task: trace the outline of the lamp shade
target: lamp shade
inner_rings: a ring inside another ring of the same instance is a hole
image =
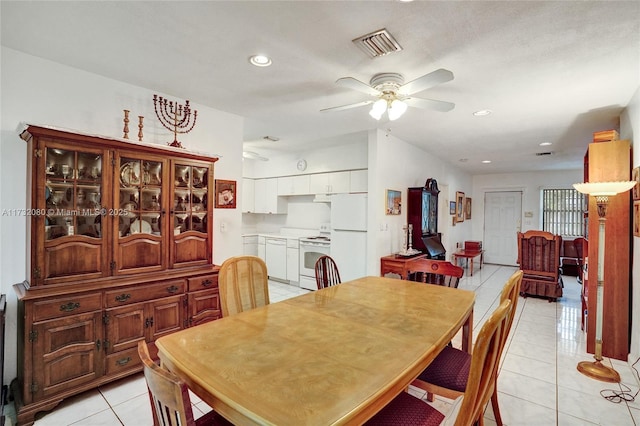
[[[634,181],[617,181],[613,182],[590,182],[573,184],[574,188],[579,192],[593,196],[611,196],[628,191],[637,183]]]

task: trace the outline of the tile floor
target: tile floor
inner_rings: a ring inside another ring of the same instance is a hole
[[[629,363],[613,360],[613,365],[622,377],[623,386],[596,381],[581,375],[575,368],[579,361],[593,359],[585,350],[585,335],[580,329],[580,286],[574,277],[564,277],[564,297],[556,303],[534,298],[520,299],[513,325],[506,347],[498,382],[500,404],[503,419],[506,425],[604,425],[619,426],[640,424],[640,399],[629,402],[611,402],[600,394],[614,394],[630,388],[628,396],[633,396],[638,392],[639,379]],[[140,374],[71,398],[49,413],[39,413],[35,426],[108,425],[144,426],[153,424],[144,379]],[[475,291],[477,296],[474,314],[474,331],[478,331],[490,312],[496,307],[501,287],[516,268],[485,264],[482,269],[474,271],[474,277],[464,276],[459,287]],[[281,283],[270,282],[270,295],[273,303],[306,292]],[[195,417],[209,408],[192,393]],[[448,400],[437,398],[434,403],[443,413],[448,410]],[[485,415],[485,424],[495,424],[490,405]],[[419,389],[410,388],[410,392],[419,397],[424,396]]]

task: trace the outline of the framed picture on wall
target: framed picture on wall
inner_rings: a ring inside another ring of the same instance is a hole
[[[465,215],[465,220],[470,220],[471,218],[472,203],[472,199],[467,197],[466,199],[465,197],[465,205],[464,209]]]
[[[450,201],[450,215],[455,215],[456,213],[456,202],[454,201]]]
[[[456,222],[463,222],[464,220],[464,204],[465,196],[464,192],[456,192]]]
[[[401,191],[393,190],[387,190],[386,197],[386,215],[401,215]]]
[[[633,200],[639,200],[640,198],[640,167],[637,167],[632,170],[632,181],[636,182],[635,186],[632,188]]]
[[[215,195],[214,208],[236,208],[236,194],[237,186],[236,181],[227,180],[223,180],[215,179]]]

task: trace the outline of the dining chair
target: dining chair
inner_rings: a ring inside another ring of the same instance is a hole
[[[223,317],[225,317],[258,307],[268,305],[269,301],[268,278],[266,265],[264,261],[258,257],[245,255],[232,257],[224,261],[220,268],[218,281],[221,306]]]
[[[315,274],[318,290],[341,283],[339,271],[335,262],[330,256],[324,255],[319,257],[315,264]]]
[[[194,417],[187,384],[169,371],[157,364],[150,356],[148,347],[145,341],[139,341],[138,346],[138,352],[144,367],[144,374],[147,385],[153,416],[154,426],[183,426],[232,425],[216,412],[212,410],[195,420]]]
[[[473,355],[459,349],[447,346],[442,351],[434,360],[418,377],[411,385],[427,391],[427,399],[432,402],[434,394],[453,399],[463,395],[467,386],[471,362]],[[519,293],[523,272],[519,270],[509,277],[501,292],[500,303],[510,299],[512,307],[506,321],[506,328],[499,349],[501,357],[514,318],[519,298]],[[492,405],[497,425],[502,425],[498,401],[497,384],[497,373],[496,375],[491,396]]]
[[[406,275],[408,280],[440,285],[455,288],[457,288],[460,280],[464,273],[464,269],[448,261],[429,259],[418,259],[407,263],[406,268]]]
[[[511,301],[507,299],[501,302],[482,327],[478,335],[470,362],[469,373],[466,388],[461,398],[455,400],[451,412],[446,416],[435,408],[418,398],[412,396],[406,392],[402,392],[365,424],[374,425],[394,426],[398,425],[427,426],[447,424],[458,426],[470,426],[476,423],[482,425],[485,408],[491,396],[500,358],[500,347],[507,329],[507,320],[512,308]]]

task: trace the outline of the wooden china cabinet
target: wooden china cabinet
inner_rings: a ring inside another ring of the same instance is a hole
[[[137,342],[145,339],[151,346],[159,336],[221,317],[217,283],[219,267],[212,265],[213,193],[215,157],[163,146],[85,135],[46,127],[28,126],[21,136],[28,144],[27,200],[29,254],[27,261],[27,280],[14,286],[18,297],[18,379],[12,384],[20,425],[33,424],[35,413],[51,409],[67,397],[140,371],[141,363],[137,353]]]

